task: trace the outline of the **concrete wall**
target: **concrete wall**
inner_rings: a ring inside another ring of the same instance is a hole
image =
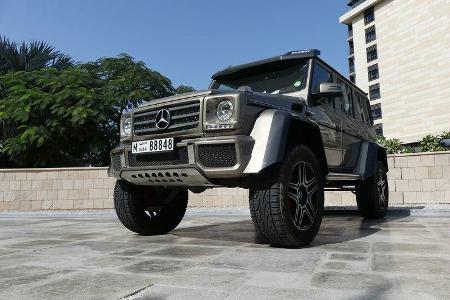
[[[112,198],[115,179],[107,177],[107,168],[70,168],[68,169],[12,169],[0,170],[0,210],[42,210],[75,209],[94,209],[113,208]],[[390,199],[391,204],[404,205],[413,205],[438,203],[450,203],[450,152],[441,152],[439,153],[430,153],[398,155],[389,157],[390,173],[389,171]],[[189,206],[194,207],[226,207],[235,206],[244,207],[248,206],[248,191],[241,189],[218,188],[209,190],[201,194],[190,194]],[[353,193],[331,192],[326,192],[326,205],[332,206],[349,205],[355,205],[355,199]]]

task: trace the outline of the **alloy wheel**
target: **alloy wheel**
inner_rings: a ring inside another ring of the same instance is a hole
[[[387,178],[383,170],[379,169],[377,173],[377,190],[379,201],[380,206],[383,208],[386,206],[386,201],[387,197],[386,192],[387,194]]]
[[[319,185],[318,180],[313,168],[307,162],[301,161],[293,168],[287,186],[287,206],[288,206],[291,218],[295,226],[300,230],[306,230],[311,227],[315,220],[317,215],[318,209],[317,193]]]

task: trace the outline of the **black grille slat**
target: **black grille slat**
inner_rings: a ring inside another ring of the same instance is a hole
[[[176,115],[171,118],[173,120],[175,120],[183,118],[193,117],[198,116],[198,113],[197,112],[193,112],[193,113],[184,114]]]
[[[143,154],[133,154],[130,152],[128,152],[128,163],[130,167],[147,167],[147,166],[182,165],[188,164],[188,156],[186,147],[181,147],[183,148],[178,148],[174,151],[168,152],[155,153]]]
[[[122,166],[121,165],[120,153],[117,153],[112,155],[112,162],[111,160],[113,171],[120,171]]]
[[[134,133],[137,135],[153,134],[192,129],[199,126],[200,116],[200,100],[191,101],[182,103],[164,106],[156,108],[151,108],[144,111],[136,112],[133,117],[133,121]],[[167,109],[171,115],[171,121],[168,128],[161,130],[156,127],[156,119],[155,119],[157,112],[161,109]]]
[[[157,121],[154,119],[149,119],[151,120],[146,120],[142,121],[134,122],[134,125],[142,125],[154,123]]]
[[[200,163],[204,166],[208,168],[221,168],[232,167],[237,164],[237,160],[236,149],[235,144],[211,144],[209,145],[199,145],[198,151],[198,155]]]
[[[196,102],[190,104],[186,104],[182,103],[182,105],[179,105],[168,107],[169,111],[175,111],[185,109],[198,109],[200,105],[200,103],[196,101]]]

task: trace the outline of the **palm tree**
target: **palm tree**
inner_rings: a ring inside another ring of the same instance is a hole
[[[74,65],[72,58],[55,50],[55,48],[47,43],[42,41],[33,41],[29,43],[23,42],[19,44],[8,39],[0,36],[0,74],[10,71],[31,71],[49,67],[59,69],[64,69]]]

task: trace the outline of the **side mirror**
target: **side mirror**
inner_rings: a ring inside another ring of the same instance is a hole
[[[342,97],[343,95],[342,88],[341,84],[325,82],[324,82],[322,83],[321,83],[319,88],[320,92],[315,94],[316,97]]]
[[[440,142],[440,144],[442,147],[449,148],[450,148],[450,138],[444,138],[446,139],[442,139]]]

